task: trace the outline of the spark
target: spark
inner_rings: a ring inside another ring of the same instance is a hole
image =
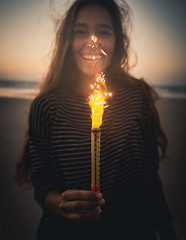
[[[93,90],[94,88],[94,92],[89,97],[89,104],[91,108],[92,127],[93,129],[98,128],[101,126],[102,122],[102,118],[104,110],[104,108],[108,107],[108,105],[106,105],[106,97],[111,97],[112,95],[111,93],[107,93],[107,88],[105,82],[105,74],[102,73],[97,75],[95,83],[90,85]],[[100,85],[101,83],[101,87]],[[95,89],[94,87],[95,85]]]
[[[97,41],[97,37],[94,35],[92,35],[91,38],[92,41],[96,43]]]
[[[102,48],[101,50],[102,54],[106,56],[107,56],[107,54]]]

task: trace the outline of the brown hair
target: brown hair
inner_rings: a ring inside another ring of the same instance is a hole
[[[129,45],[130,43],[128,34],[129,26],[131,22],[130,19],[131,11],[128,5],[123,0],[121,8],[112,0],[76,0],[73,4],[68,11],[66,15],[63,20],[57,22],[58,27],[57,30],[55,44],[52,57],[50,66],[44,82],[43,83],[40,90],[40,94],[51,92],[57,92],[59,89],[65,93],[70,89],[70,93],[71,92],[76,90],[71,88],[76,86],[75,81],[78,81],[78,72],[73,56],[72,52],[72,48],[73,26],[77,15],[80,9],[85,6],[90,5],[100,5],[107,9],[110,14],[112,21],[116,39],[114,55],[112,59],[111,68],[108,69],[110,75],[114,75],[120,71],[121,71],[121,64],[123,69],[127,70],[130,68],[129,61]]]
[[[94,4],[99,5],[107,9],[111,17],[116,40],[115,45],[115,49],[110,66],[106,71],[107,79],[112,87],[112,80],[115,86],[119,85],[124,75],[130,79],[130,75],[126,73],[130,69],[129,58],[129,47],[130,45],[129,34],[131,10],[125,1],[121,0],[118,6],[114,0],[76,0],[67,12],[65,17],[57,23],[58,25],[56,36],[55,45],[50,65],[46,76],[42,85],[41,86],[39,95],[60,91],[73,93],[75,90],[76,82],[78,79],[78,70],[74,61],[72,50],[72,32],[75,19],[80,9],[85,6]],[[26,131],[25,139],[25,143],[23,147],[23,150],[17,162],[15,179],[19,185],[25,184],[27,185],[31,184],[31,177],[29,165],[27,157],[28,133]],[[151,90],[144,89],[144,93],[146,93],[151,104],[155,121],[155,128],[158,144],[162,150],[162,156],[165,156],[166,142],[166,138],[160,126],[158,114],[154,104],[153,91]]]

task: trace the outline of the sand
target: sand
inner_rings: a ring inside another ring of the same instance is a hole
[[[168,151],[167,151],[169,159],[160,164],[160,177],[162,181],[165,194],[171,211],[174,218],[174,226],[177,232],[178,239],[182,240],[186,239],[186,183],[186,173],[185,175],[186,167],[186,99],[179,99],[164,98],[159,101],[157,105],[161,121],[166,134],[168,139]]]
[[[30,100],[26,99],[0,97],[0,109],[1,113],[0,122],[0,184],[1,193],[0,202],[1,206],[0,223],[2,227],[0,227],[0,239],[12,240],[13,239],[26,240],[31,240],[35,238],[36,230],[41,214],[41,210],[33,198],[33,190],[27,191],[17,185],[12,179],[15,169],[15,162],[20,152],[24,137],[24,133],[26,128],[28,108]],[[174,217],[174,226],[180,240],[186,239],[186,217],[186,195],[185,191],[186,187],[186,176],[185,172],[186,166],[186,152],[184,148],[186,141],[186,99],[161,98],[157,105],[161,120],[169,141],[168,152],[169,160],[160,164],[160,177],[162,181],[164,190],[169,206]]]
[[[25,239],[30,240],[35,238],[36,230],[39,220],[41,213],[41,209],[36,203],[33,198],[33,191],[27,191],[21,188],[13,181],[13,177],[15,170],[15,162],[21,150],[22,145],[24,137],[24,132],[26,128],[28,108],[30,100],[11,98],[0,98],[0,110],[1,112],[0,123],[0,182],[1,196],[0,201],[1,207],[0,222],[2,227],[0,227],[0,239],[5,239],[9,240],[14,239],[18,239],[22,240]]]

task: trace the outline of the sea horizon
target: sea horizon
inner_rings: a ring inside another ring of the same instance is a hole
[[[0,79],[0,97],[17,98],[22,98],[31,99],[33,98],[39,93],[40,81],[32,80],[27,80],[5,79]],[[173,98],[186,98],[186,83],[185,85],[161,84],[152,84],[151,86],[154,88],[160,97]]]

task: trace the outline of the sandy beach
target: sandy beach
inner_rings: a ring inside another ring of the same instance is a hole
[[[37,227],[41,214],[41,210],[33,198],[33,190],[28,191],[19,187],[13,180],[13,175],[15,171],[15,162],[20,152],[24,137],[24,132],[26,128],[28,110],[30,100],[25,99],[0,97],[0,108],[1,112],[0,123],[0,175],[1,193],[0,202],[1,206],[0,223],[0,239],[13,240],[11,239],[28,240],[33,240],[35,237]],[[160,114],[161,121],[167,135],[169,143],[168,146],[168,153],[169,159],[160,164],[160,175],[163,185],[165,194],[167,198],[168,204],[174,218],[174,226],[179,240],[183,240],[186,239],[186,203],[186,176],[185,172],[186,166],[186,153],[185,149],[186,137],[186,99],[172,98],[161,98],[157,104],[158,110]]]

